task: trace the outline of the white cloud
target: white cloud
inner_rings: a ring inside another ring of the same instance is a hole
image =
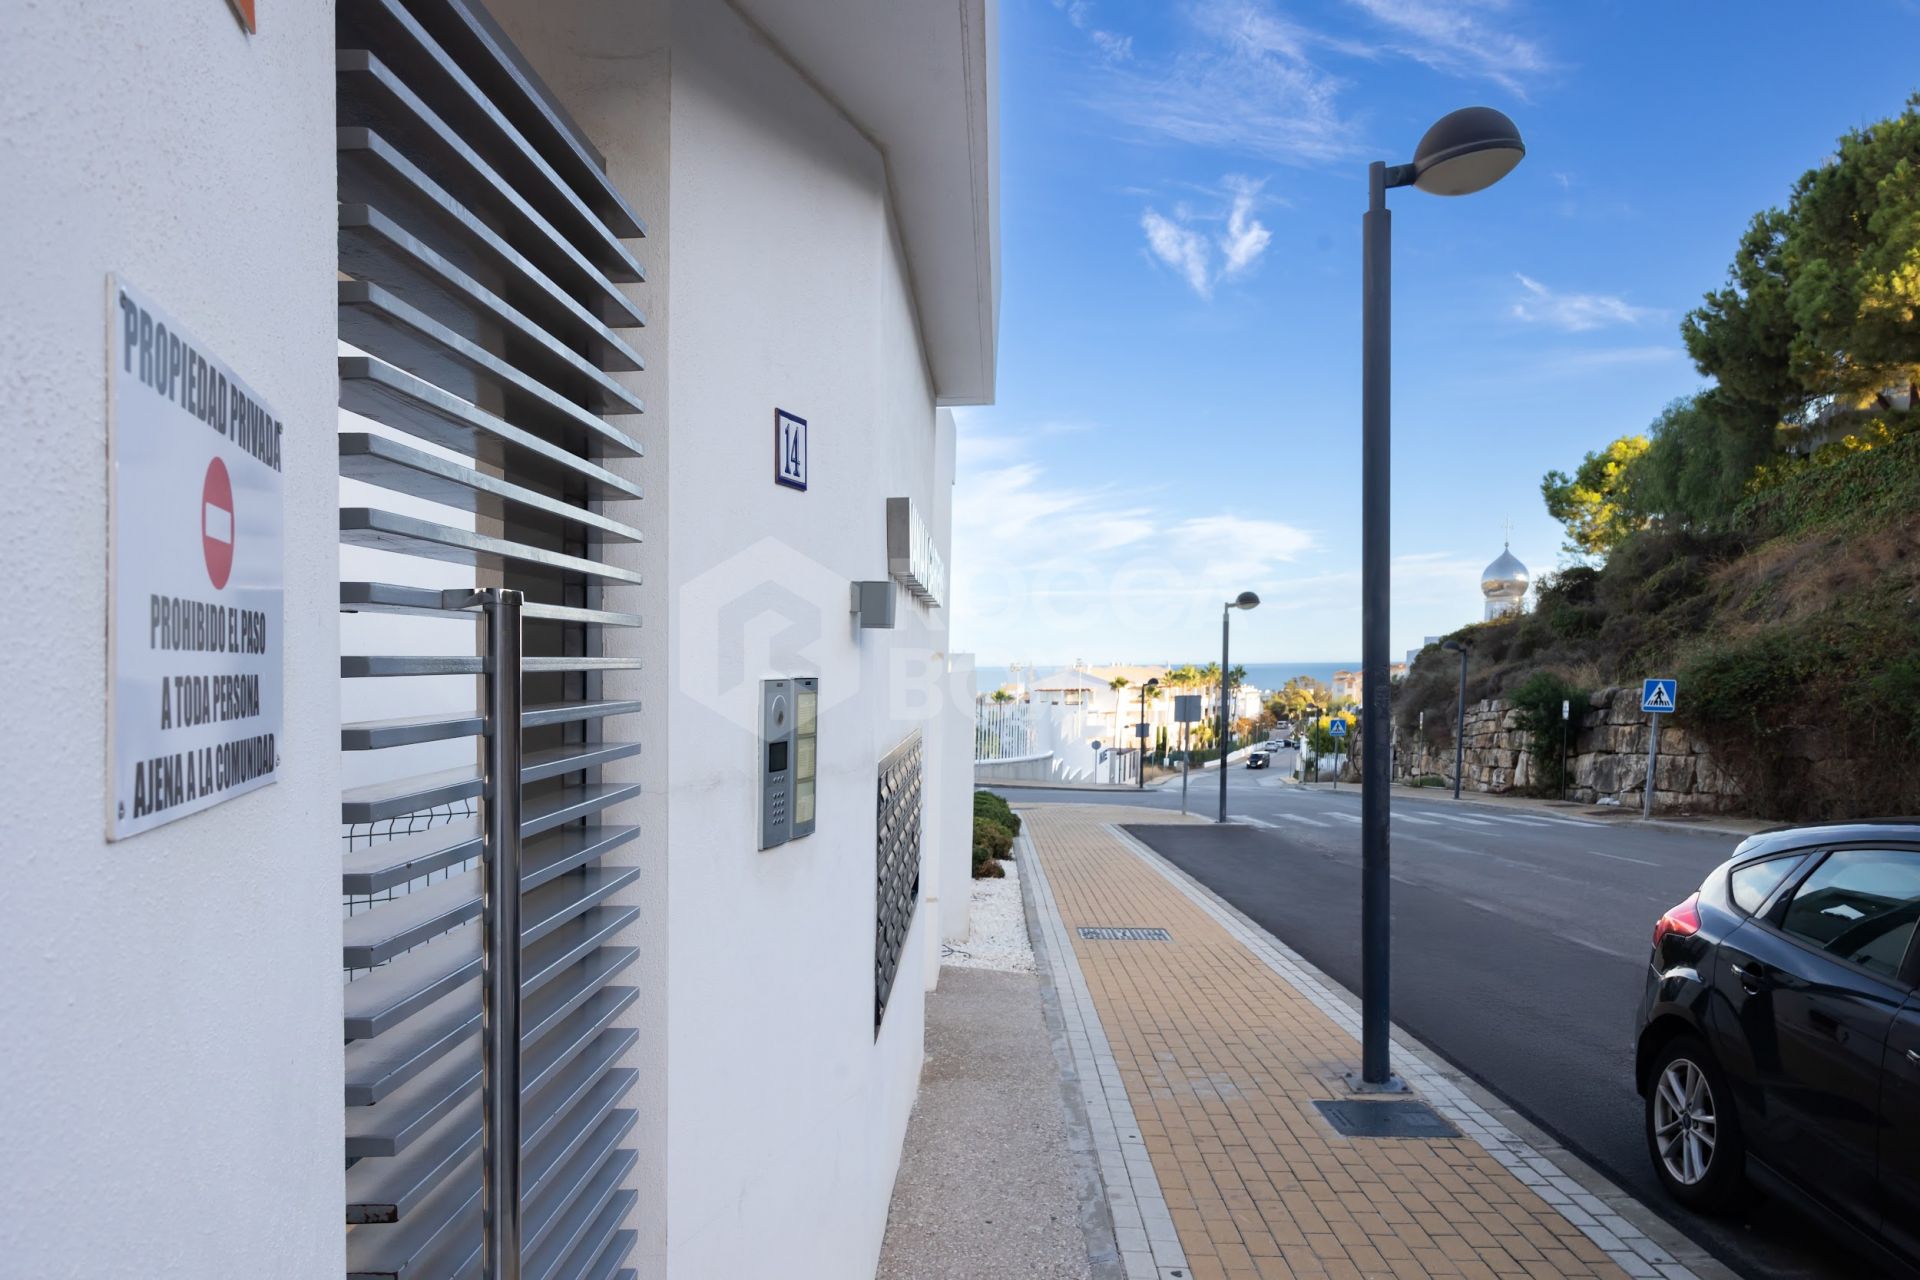
[[[1094,71],[1089,104],[1147,136],[1285,163],[1307,165],[1352,161],[1368,151],[1360,125],[1342,106],[1350,81],[1333,67],[1338,63],[1407,59],[1459,77],[1492,82],[1523,98],[1528,84],[1555,66],[1540,43],[1505,29],[1506,0],[1348,0],[1369,19],[1363,32],[1304,26],[1279,11],[1271,0],[1192,0],[1180,10],[1186,20],[1166,52],[1136,50],[1130,38],[1107,33],[1093,37],[1103,49],[1124,48]],[[1053,0],[1082,30],[1092,29],[1092,0]]]
[[[1209,512],[1205,500],[1181,507],[1147,470],[1075,446],[1041,459],[1030,444],[1042,428],[1009,427],[1000,409],[960,413],[960,467],[954,491],[950,643],[956,652],[974,651],[989,665],[1016,659],[1068,660],[1079,655],[1146,661],[1204,660],[1218,646],[1221,603],[1247,589],[1260,594],[1262,606],[1234,619],[1234,652],[1247,660],[1350,660],[1359,652],[1360,602],[1359,550],[1350,528],[1316,531],[1258,511]],[[1480,616],[1479,573],[1498,551],[1500,532],[1485,515],[1454,532],[1466,545],[1399,553],[1391,564],[1395,657],[1426,635],[1449,631]],[[974,428],[985,417],[1001,425],[989,436]],[[1516,544],[1515,552],[1534,564],[1529,547]],[[1553,560],[1541,549],[1538,564]]]
[[[1524,100],[1527,80],[1553,68],[1551,63],[1536,42],[1496,27],[1475,13],[1504,12],[1509,6],[1502,0],[1349,0],[1398,35],[1395,52],[1450,75],[1493,82]]]
[[[1030,434],[976,435],[963,414],[953,512],[953,621],[961,633],[956,646],[972,645],[997,658],[1025,653],[1074,653],[1113,645],[1153,654],[1191,629],[1198,648],[1217,635],[1204,621],[1218,616],[1219,602],[1249,587],[1266,595],[1286,574],[1311,579],[1295,566],[1319,547],[1315,534],[1280,520],[1232,513],[1193,515],[1172,509],[1151,479],[1114,484],[1088,479],[1069,462],[1045,466],[1027,450]]]
[[[1242,275],[1255,265],[1271,243],[1271,232],[1254,214],[1264,183],[1239,175],[1228,175],[1221,181],[1228,203],[1225,209],[1201,213],[1184,204],[1176,205],[1171,218],[1150,207],[1142,212],[1141,224],[1153,256],[1180,273],[1200,297],[1209,298],[1217,281]],[[1195,225],[1224,222],[1224,230],[1210,237]],[[1221,259],[1219,267],[1214,266],[1214,253],[1217,248]]]
[[[1187,10],[1193,38],[1184,48],[1150,66],[1115,67],[1093,96],[1095,106],[1139,130],[1177,142],[1225,149],[1290,163],[1316,163],[1357,154],[1355,131],[1335,105],[1343,80],[1316,67],[1305,52],[1314,37],[1274,14],[1262,0],[1211,0]]]
[[[1221,274],[1227,276],[1238,275],[1256,262],[1270,244],[1271,236],[1267,228],[1252,215],[1254,203],[1262,184],[1233,175],[1226,180],[1234,193],[1226,234],[1219,240],[1226,260]]]
[[[1201,297],[1210,297],[1212,288],[1208,249],[1204,237],[1149,208],[1143,212],[1141,222],[1151,250],[1157,258],[1180,273]]]
[[[1073,27],[1086,33],[1097,50],[1110,61],[1118,62],[1131,58],[1133,38],[1097,27],[1093,24],[1094,6],[1091,0],[1053,0],[1053,6],[1064,14]]]
[[[1625,365],[1658,364],[1683,359],[1686,352],[1679,346],[1644,345],[1626,347],[1571,351],[1548,357],[1542,363],[1555,372],[1617,367]]]
[[[1571,332],[1584,332],[1614,325],[1630,325],[1660,314],[1657,309],[1632,305],[1616,295],[1560,293],[1523,274],[1515,274],[1525,293],[1512,307],[1512,315],[1517,319],[1531,323],[1542,323]]]

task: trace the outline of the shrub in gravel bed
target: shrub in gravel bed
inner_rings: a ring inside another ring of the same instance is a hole
[[[1012,811],[1007,801],[995,792],[977,790],[974,794],[974,814],[976,821],[984,818],[993,821],[1007,830],[1010,835],[1017,836],[1021,828],[1021,821]]]
[[[976,818],[973,833],[972,864],[975,878],[1001,875],[998,860],[1008,855],[1013,837],[997,823]]]

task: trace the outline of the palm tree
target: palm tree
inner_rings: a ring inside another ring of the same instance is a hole
[[[1014,701],[1014,695],[1004,688],[997,688],[991,695],[991,701],[995,703],[1002,704],[1009,703]]]

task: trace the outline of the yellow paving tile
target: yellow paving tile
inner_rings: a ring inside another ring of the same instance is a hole
[[[1354,1039],[1106,828],[1106,823],[1179,821],[1160,811],[1109,806],[1027,806],[1022,816],[1084,976],[1194,1277],[1398,1277],[1514,1275],[1623,1278],[1625,1273],[1575,1227],[1472,1140],[1348,1139],[1320,1120],[1312,1101],[1345,1097],[1339,1074],[1358,1058]],[[1079,926],[1166,927],[1171,942],[1081,940]]]

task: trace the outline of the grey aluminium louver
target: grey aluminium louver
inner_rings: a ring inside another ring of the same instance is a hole
[[[605,817],[638,788],[602,780],[602,767],[638,753],[638,703],[602,695],[602,673],[635,665],[604,654],[603,629],[640,625],[630,597],[613,606],[605,594],[638,586],[638,574],[605,562],[605,549],[640,541],[627,512],[642,490],[608,464],[641,456],[634,429],[645,403],[615,376],[645,368],[626,336],[645,317],[620,286],[645,279],[629,243],[646,231],[593,152],[475,0],[339,0],[337,54],[341,407],[387,429],[340,432],[341,475],[402,499],[341,507],[342,543],[471,569],[477,582],[523,593],[524,695],[515,735],[519,834],[520,1256],[496,1270],[525,1280],[629,1280],[633,1110],[624,1105],[635,1074],[619,1065],[637,1035],[619,1024],[637,991],[625,982],[637,951],[613,942],[639,915],[621,899],[639,873],[615,861],[638,833]],[[478,747],[493,724],[479,701],[343,725],[341,748],[368,762],[476,744],[471,767],[366,767],[342,797],[344,927],[348,1277],[441,1280],[481,1275],[482,851],[491,781]],[[444,620],[445,643],[431,652],[351,652],[341,658],[342,679],[379,682],[490,674],[471,614],[441,591],[401,582],[342,581],[343,612]]]

